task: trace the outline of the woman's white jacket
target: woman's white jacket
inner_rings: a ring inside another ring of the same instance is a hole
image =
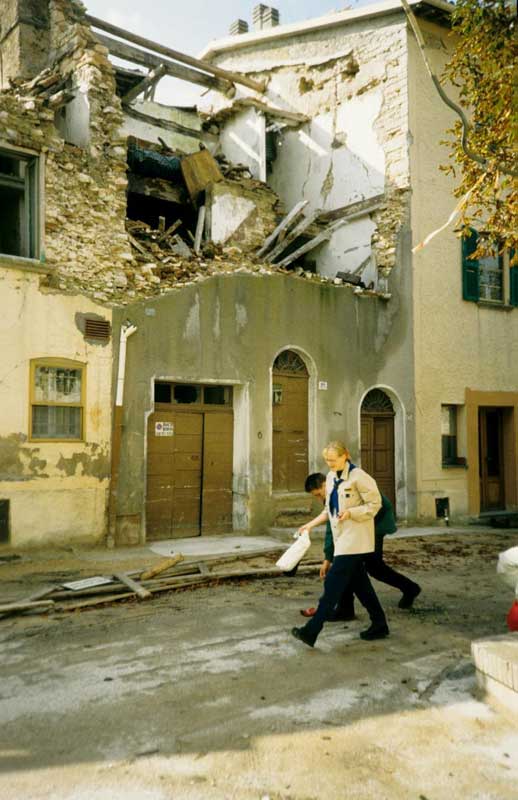
[[[360,468],[347,462],[341,476],[342,480],[338,488],[339,513],[345,510],[350,511],[351,518],[340,522],[337,516],[331,516],[329,509],[329,500],[337,474],[331,470],[328,474],[326,480],[326,508],[328,512],[333,535],[335,556],[368,553],[373,552],[375,548],[374,518],[382,504],[380,492],[374,479]]]

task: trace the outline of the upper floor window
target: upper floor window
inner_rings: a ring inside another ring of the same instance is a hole
[[[448,465],[455,464],[457,460],[457,405],[441,405],[441,429],[442,451],[442,463]]]
[[[39,233],[38,226],[38,185],[37,176],[38,158],[0,149],[0,254],[37,258]]]
[[[462,259],[463,299],[476,302],[483,301],[498,304],[509,304],[518,307],[518,267],[510,265],[511,256],[507,253],[501,253],[497,244],[495,242],[492,252],[485,256],[474,257],[479,243],[479,233],[472,228],[470,235],[462,240]]]
[[[73,361],[50,358],[31,361],[30,434],[31,439],[48,440],[80,440],[84,439],[85,365]]]

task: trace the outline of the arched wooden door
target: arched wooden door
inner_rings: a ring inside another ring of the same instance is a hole
[[[272,457],[273,491],[303,492],[305,479],[308,472],[308,372],[303,361],[297,353],[286,349],[277,357],[273,366],[272,419],[273,423],[272,446]]]
[[[396,509],[394,424],[395,412],[390,398],[381,389],[373,389],[365,396],[361,410],[361,444],[362,468],[375,479],[381,492],[390,500]]]

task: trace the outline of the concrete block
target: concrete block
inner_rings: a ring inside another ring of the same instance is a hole
[[[490,700],[494,700],[508,712],[518,716],[518,632],[476,641],[472,643],[472,655],[477,671],[477,676],[479,684],[484,690]]]

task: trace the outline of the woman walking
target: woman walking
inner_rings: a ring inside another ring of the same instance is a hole
[[[367,611],[371,621],[370,627],[360,633],[361,639],[370,640],[385,638],[389,633],[385,615],[365,569],[364,556],[375,551],[374,518],[381,506],[381,495],[373,478],[352,463],[346,446],[340,441],[333,441],[323,450],[323,456],[330,470],[326,479],[326,509],[301,529],[311,530],[329,519],[332,528],[334,547],[334,558],[324,583],[324,591],[314,616],[302,627],[292,629],[292,635],[312,648],[325,622],[332,617],[333,611],[345,591],[353,591]]]

